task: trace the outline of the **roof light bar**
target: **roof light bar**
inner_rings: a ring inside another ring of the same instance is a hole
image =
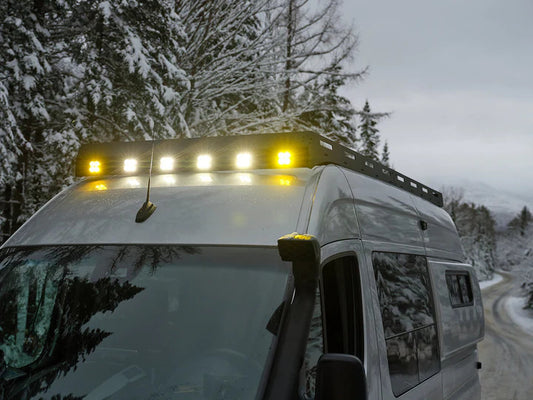
[[[235,136],[226,136],[162,140],[156,141],[154,145],[154,158],[161,161],[155,173],[220,170],[224,171],[254,169],[310,168],[324,164],[335,164],[385,182],[425,199],[442,207],[442,194],[404,175],[327,138],[311,132],[292,132],[290,133],[262,134]],[[81,145],[76,164],[76,176],[95,176],[136,173],[148,175],[153,141],[138,142],[105,143]],[[168,154],[179,154],[179,158],[174,159]],[[236,149],[246,149],[246,152],[236,153]],[[216,163],[213,156],[216,149]]]

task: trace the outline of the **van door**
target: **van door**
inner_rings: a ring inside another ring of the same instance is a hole
[[[426,258],[422,249],[365,242],[366,259],[372,267],[374,278],[372,283],[376,318],[375,322],[380,358],[383,399],[420,400],[442,400],[442,384],[440,360],[440,349],[431,281]]]
[[[444,399],[465,400],[481,399],[481,392],[478,373],[478,364],[477,343],[484,337],[484,319],[481,295],[475,272],[472,266],[465,264],[433,259],[429,260],[430,271],[438,299],[437,306],[437,311],[440,316],[439,321],[441,336],[441,358],[443,382]]]
[[[316,364],[321,355],[325,353],[338,353],[356,355],[363,363],[367,376],[367,390],[369,399],[377,400],[381,398],[379,368],[377,356],[377,345],[373,331],[366,328],[368,321],[373,321],[373,315],[368,313],[372,310],[370,301],[365,300],[370,298],[370,292],[368,288],[368,279],[360,262],[362,247],[358,240],[344,240],[324,246],[321,251],[322,259],[319,290],[317,294],[314,312],[307,346],[303,371],[300,387],[301,399],[313,399],[315,392],[315,382]]]

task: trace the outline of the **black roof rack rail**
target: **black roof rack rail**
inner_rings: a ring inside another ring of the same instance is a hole
[[[323,136],[314,133],[301,132],[302,141],[308,141],[310,150],[309,160],[315,165],[326,164],[332,163],[390,184],[407,191],[412,194],[422,198],[440,207],[443,207],[443,200],[442,193],[427,186],[374,160]]]
[[[273,156],[282,148],[291,150],[294,154],[294,162],[290,167],[312,167],[325,164],[335,164],[390,184],[407,191],[442,208],[443,202],[441,193],[332,140],[313,132],[286,132],[282,133],[224,136],[158,140],[154,142],[154,159],[172,154],[177,156],[179,160],[176,172],[196,170],[195,157],[202,152],[209,152],[214,154],[217,160],[213,170],[235,170],[234,157],[236,149],[247,149],[254,152],[256,169],[281,168],[273,160]],[[138,173],[148,173],[152,148],[152,141],[141,141],[137,142],[124,142],[96,143],[81,145],[76,162],[76,176],[90,176],[88,168],[91,160],[100,160],[101,168],[100,175],[124,174],[121,170],[124,158],[135,157],[139,163]]]

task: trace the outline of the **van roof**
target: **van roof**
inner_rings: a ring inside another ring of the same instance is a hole
[[[143,142],[123,147],[118,143],[94,145],[82,148],[77,163],[78,175],[90,175],[58,195],[37,213],[2,246],[13,246],[60,244],[150,244],[275,245],[279,236],[296,231],[315,235],[322,245],[344,239],[356,238],[426,248],[427,254],[460,261],[464,256],[453,221],[443,209],[437,206],[442,200],[442,195],[408,178],[398,180],[402,175],[354,153],[318,135],[305,135],[304,145],[280,134],[248,136],[246,142],[230,140],[234,145],[222,150],[223,138],[209,138],[208,144],[196,140],[180,147],[183,151],[177,153],[179,141]],[[268,169],[240,169],[233,167],[228,156],[249,148],[254,148],[254,167],[268,165]],[[171,155],[177,157],[178,169],[170,173],[163,173],[160,168],[150,179],[146,172],[153,155],[156,164],[160,157]],[[192,156],[211,148],[215,166],[227,169],[198,172]],[[136,214],[146,198],[148,182],[151,182],[150,200],[157,206],[155,213],[142,223],[135,223]],[[299,168],[276,165],[274,157],[279,149],[288,154],[292,164]],[[138,170],[124,171],[121,167],[125,160],[137,162]],[[370,168],[380,170],[385,176],[375,176]],[[249,145],[258,139],[261,144],[255,147]],[[90,167],[99,171],[91,174]]]

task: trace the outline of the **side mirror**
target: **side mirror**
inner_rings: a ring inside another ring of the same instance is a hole
[[[315,400],[367,400],[367,395],[366,376],[363,365],[359,359],[352,355],[330,353],[322,355],[318,362],[316,380],[316,391]]]

